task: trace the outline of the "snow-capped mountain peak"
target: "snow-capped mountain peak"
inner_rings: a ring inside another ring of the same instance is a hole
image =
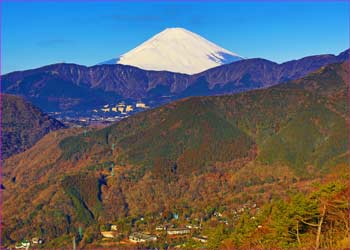
[[[130,51],[120,56],[115,62],[118,64],[130,65],[149,70],[163,70],[189,74],[193,74],[224,64],[244,59],[242,57],[217,45],[194,33],[183,28],[168,28],[164,30]]]

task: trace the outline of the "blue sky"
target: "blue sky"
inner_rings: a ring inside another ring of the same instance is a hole
[[[182,27],[199,34],[217,44],[238,54],[248,58],[260,57],[279,62],[300,58],[308,55],[329,53],[337,54],[349,47],[349,3],[345,1],[341,2],[176,2],[97,2],[92,1],[84,2],[36,2],[4,1],[2,5],[1,33],[2,73],[33,68],[59,62],[70,62],[86,65],[90,65],[116,57],[126,52],[167,27]]]

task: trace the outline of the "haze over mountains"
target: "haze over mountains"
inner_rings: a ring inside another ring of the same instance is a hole
[[[72,64],[55,64],[31,70],[13,72],[2,76],[2,88],[4,92],[23,96],[45,111],[89,110],[99,105],[126,100],[142,100],[149,103],[153,107],[188,96],[228,94],[266,87],[302,77],[315,70],[331,63],[343,62],[349,59],[349,49],[337,55],[321,55],[311,56],[279,64],[263,59],[247,59],[216,67],[194,75],[189,75],[163,71],[149,71],[130,66],[118,64],[112,65],[100,65],[89,67]]]
[[[168,71],[180,73],[193,74],[198,73],[213,67],[229,63],[243,59],[242,57],[219,46],[192,32],[182,28],[167,28],[135,48],[116,59],[114,59],[104,62],[111,64],[120,64],[134,66],[142,69],[149,70]]]

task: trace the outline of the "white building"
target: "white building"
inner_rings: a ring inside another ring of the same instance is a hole
[[[124,111],[124,106],[118,106],[118,112],[119,110],[122,114]]]
[[[206,243],[208,241],[208,237],[204,236],[196,236],[191,238],[195,239],[194,240],[199,242]]]
[[[150,107],[146,106],[146,104],[141,102],[137,102],[136,105],[137,108],[144,108],[145,109]]]
[[[172,229],[168,229],[167,232],[168,235],[181,235],[188,234],[190,233],[190,229],[186,228],[170,228]]]
[[[33,237],[35,238],[32,238],[32,243],[35,244],[42,244],[43,242],[43,240],[37,237]]]
[[[129,239],[131,242],[138,243],[147,242],[156,241],[157,239],[157,237],[156,236],[143,233],[137,232],[135,232],[130,234]]]
[[[133,106],[131,105],[127,105],[126,108],[126,110],[124,111],[128,112],[133,111]]]
[[[105,238],[116,238],[118,235],[119,234],[115,231],[101,231],[102,236]]]

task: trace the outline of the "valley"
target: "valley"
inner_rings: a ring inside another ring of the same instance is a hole
[[[86,127],[100,125],[107,125],[112,123],[117,122],[134,114],[138,112],[141,112],[151,108],[152,107],[140,101],[136,102],[125,102],[123,101],[118,103],[106,104],[88,111],[70,111],[52,112],[48,112],[48,115],[58,120],[67,126],[72,127]],[[153,108],[157,106],[152,106]],[[159,103],[156,105],[160,105]]]
[[[6,246],[37,237],[45,242],[38,248],[71,248],[73,237],[79,247],[86,249],[118,247],[143,248],[216,248],[239,249],[268,247],[289,248],[342,248],[347,246],[349,175],[349,121],[348,117],[349,64],[344,62],[327,65],[301,78],[261,89],[226,95],[187,97],[155,108],[136,113],[109,126],[65,129],[52,132],[46,135],[31,148],[6,160],[3,169],[3,194],[4,204],[2,237]],[[98,109],[111,109],[112,102],[106,102]]]

